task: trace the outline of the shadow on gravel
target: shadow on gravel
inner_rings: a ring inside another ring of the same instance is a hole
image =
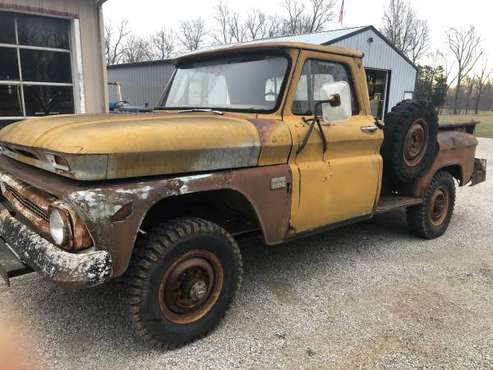
[[[124,289],[115,281],[106,286],[80,291],[64,290],[40,279],[34,275],[32,284],[37,288],[22,293],[22,299],[26,302],[17,302],[21,307],[24,316],[36,321],[32,326],[39,328],[46,342],[63,348],[63,357],[77,362],[80,358],[90,358],[104,352],[106,358],[145,353],[151,354],[158,350],[144,343],[134,332],[126,310]],[[304,270],[305,275],[311,272],[305,267],[311,264],[344,264],[353,263],[352,258],[362,253],[378,253],[374,249],[384,248],[385,244],[392,242],[402,246],[414,237],[409,235],[405,222],[405,215],[399,212],[388,215],[380,216],[370,221],[345,227],[284,245],[280,247],[268,248],[260,240],[243,243],[241,247],[244,259],[245,283],[249,288],[240,290],[241,301],[249,301],[257,293],[254,287],[271,278],[277,281],[286,281],[286,276],[290,276],[292,269]],[[396,243],[400,238],[402,243]]]

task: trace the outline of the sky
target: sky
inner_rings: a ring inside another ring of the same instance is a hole
[[[149,35],[164,25],[176,28],[181,20],[202,17],[211,23],[217,1],[201,0],[174,0],[170,1],[158,0],[110,0],[104,5],[105,20],[116,23],[122,18],[128,19],[134,32],[143,36]],[[449,27],[468,27],[471,23],[475,25],[484,39],[483,46],[490,59],[490,65],[493,65],[493,35],[492,28],[493,0],[410,0],[419,17],[428,21],[430,29],[433,50],[447,48],[445,33]],[[380,26],[383,13],[388,0],[345,0],[345,14],[343,26],[347,27],[369,25]],[[252,8],[257,8],[268,14],[274,14],[281,10],[281,2],[277,0],[223,0],[229,7],[238,11],[247,11]],[[327,29],[341,28],[339,23],[327,25]],[[341,0],[337,0],[336,13],[339,12]]]

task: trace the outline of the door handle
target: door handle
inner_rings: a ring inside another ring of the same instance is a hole
[[[376,132],[378,129],[378,127],[374,125],[370,125],[368,126],[362,126],[361,129],[362,132],[371,134]]]

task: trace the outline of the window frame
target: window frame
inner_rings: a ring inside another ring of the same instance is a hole
[[[14,18],[14,28],[15,42],[11,44],[0,43],[0,48],[7,48],[16,50],[17,56],[18,80],[0,80],[0,86],[14,86],[18,87],[20,91],[21,107],[22,116],[4,116],[0,115],[0,127],[6,121],[11,121],[22,120],[28,118],[34,118],[40,116],[27,115],[26,104],[24,89],[25,86],[58,87],[68,87],[72,88],[72,100],[74,113],[78,111],[78,105],[76,99],[76,85],[75,81],[76,69],[74,65],[74,58],[76,54],[73,43],[74,23],[69,18],[53,17],[29,13],[16,12],[7,10],[0,9],[1,13],[8,13]],[[50,82],[28,81],[23,79],[23,75],[21,54],[21,50],[42,51],[64,53],[69,55],[71,76],[71,82]],[[18,20],[23,14],[27,14],[42,18],[59,19],[66,21],[68,24],[67,31],[68,33],[69,49],[64,49],[49,47],[25,45],[19,43],[19,33]]]
[[[294,112],[294,104],[296,96],[303,72],[308,62],[309,64],[309,74],[312,75],[312,67],[311,63],[316,62],[336,64],[342,66],[346,72],[348,79],[348,83],[350,87],[352,96],[351,101],[355,103],[355,106],[352,106],[352,117],[361,115],[361,108],[358,95],[354,85],[354,80],[351,68],[347,63],[339,61],[327,60],[321,58],[313,57],[307,57],[304,61],[296,86],[293,92],[293,98],[291,104],[291,114],[295,116],[312,116],[315,112],[307,111],[309,112],[300,113]],[[313,90],[311,95],[308,90],[308,102],[313,106]],[[307,89],[310,90],[311,81],[307,78]]]

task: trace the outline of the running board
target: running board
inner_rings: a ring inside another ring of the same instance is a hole
[[[389,212],[397,209],[410,207],[415,206],[420,204],[424,201],[422,198],[408,197],[401,196],[395,195],[388,196],[382,196],[375,210],[375,214],[381,214]]]

